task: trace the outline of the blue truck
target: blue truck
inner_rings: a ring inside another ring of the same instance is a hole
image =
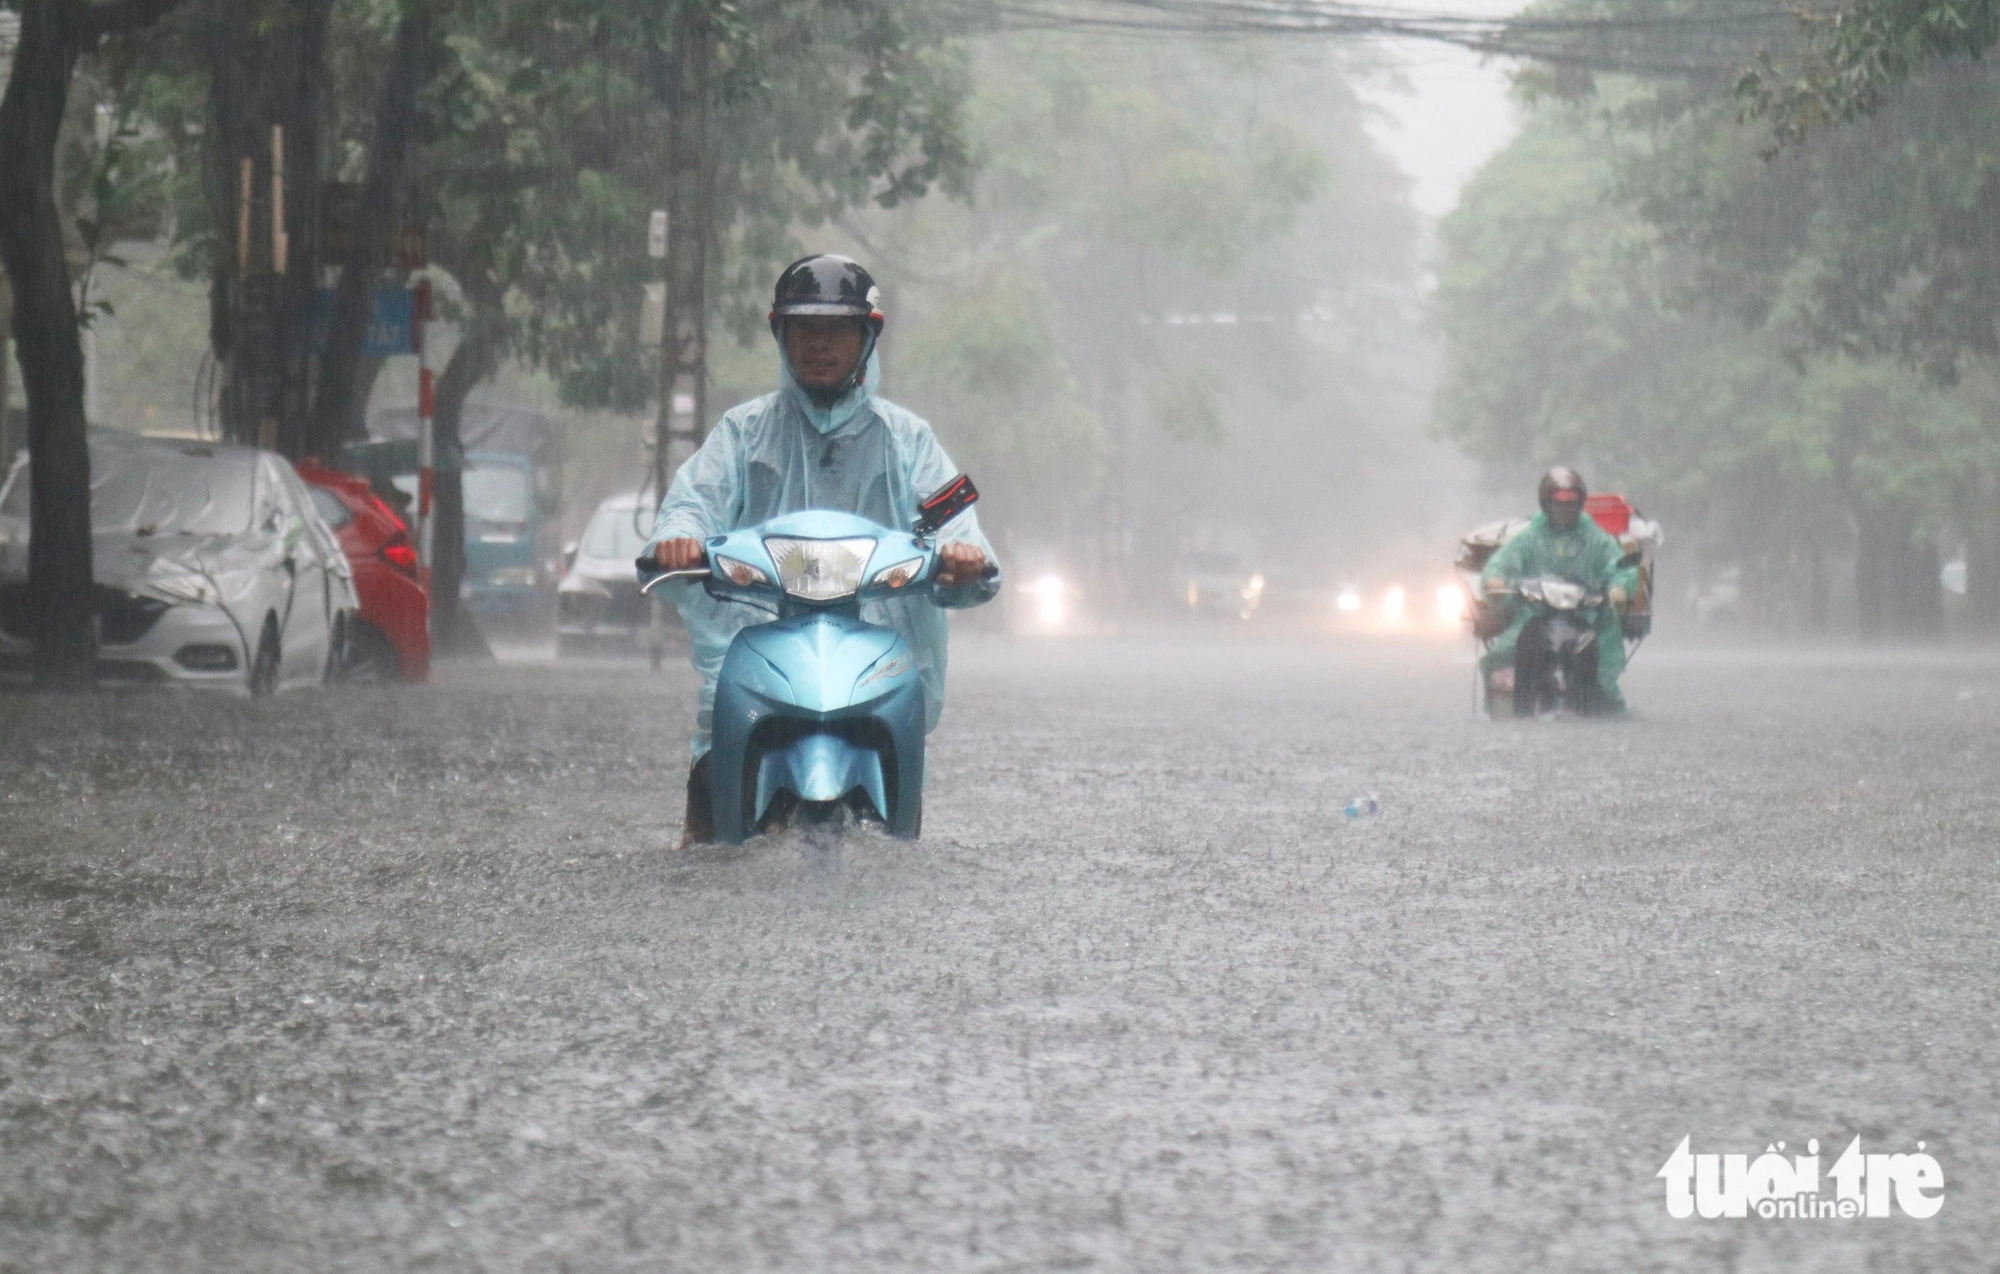
[[[523,624],[550,622],[553,616],[555,587],[561,575],[559,501],[562,440],[560,425],[538,411],[468,402],[463,409],[460,432],[465,444],[463,475],[466,567],[461,592],[469,610],[480,619]],[[368,479],[378,492],[388,488],[403,496],[407,509],[413,509],[418,485],[418,449],[415,413],[407,408],[370,413],[370,440],[350,444],[342,453],[340,468]]]

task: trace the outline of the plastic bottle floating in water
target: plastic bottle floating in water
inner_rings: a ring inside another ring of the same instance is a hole
[[[1373,793],[1363,796],[1357,796],[1347,805],[1344,812],[1347,818],[1356,819],[1377,814],[1379,810],[1379,800]]]

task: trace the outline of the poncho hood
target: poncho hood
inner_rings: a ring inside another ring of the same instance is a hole
[[[871,343],[862,380],[845,395],[826,406],[819,405],[798,381],[781,350],[779,357],[779,393],[786,403],[800,414],[820,435],[833,434],[872,406],[880,380],[879,356]]]

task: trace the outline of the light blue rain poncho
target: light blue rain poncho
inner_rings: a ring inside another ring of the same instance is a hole
[[[920,502],[945,485],[958,471],[924,420],[876,395],[880,363],[871,350],[863,382],[825,408],[813,402],[780,355],[780,389],[727,411],[696,453],[679,469],[661,505],[647,549],[663,540],[685,537],[701,539],[761,523],[781,514],[817,508],[852,512],[888,527],[906,529],[914,523]],[[864,603],[863,619],[895,628],[912,647],[926,695],[927,731],[935,727],[942,712],[948,633],[944,608],[965,608],[989,602],[1001,589],[997,577],[923,595]],[[697,759],[708,751],[717,678],[729,646],[740,629],[770,620],[767,611],[710,597],[696,581],[665,585],[692,638],[693,665],[703,678],[693,752]],[[975,511],[966,511],[939,533],[939,543],[974,543],[994,562],[994,551],[979,528]]]

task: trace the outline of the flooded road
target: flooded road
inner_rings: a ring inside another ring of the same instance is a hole
[[[1402,1270],[1983,1270],[2000,1247],[2000,655],[1646,649],[1627,680],[1634,722],[1490,723],[1472,716],[1466,651],[1440,644],[1155,638],[1045,643],[960,639],[920,843],[850,835],[838,872],[814,870],[790,834],[731,851],[676,852],[691,679],[622,665],[447,667],[434,687],[238,702],[167,694],[0,698],[0,1270]],[[1932,1220],[1673,1220],[1655,1174],[1684,1135],[1703,1153],[1821,1139],[1827,1165],[1857,1132],[1871,1153],[1929,1149],[1945,1171],[1944,1209]],[[1379,796],[1379,815],[1342,815],[1359,794]]]

